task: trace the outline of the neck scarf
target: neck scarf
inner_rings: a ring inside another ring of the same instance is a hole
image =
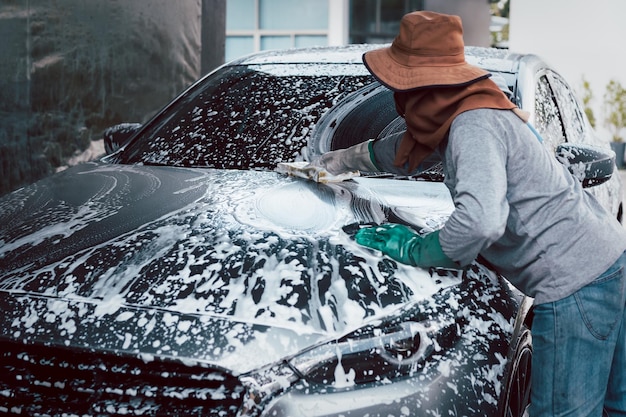
[[[407,165],[410,171],[414,171],[425,158],[433,152],[447,135],[451,124],[455,117],[461,113],[472,109],[485,108],[512,110],[526,123],[528,116],[513,104],[492,80],[485,78],[468,85],[449,87],[428,87],[406,92],[394,92],[394,98],[397,112],[406,119],[407,129],[402,138],[393,164],[399,167]]]

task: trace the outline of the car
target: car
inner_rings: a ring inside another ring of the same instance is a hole
[[[102,159],[77,165],[0,198],[0,412],[32,415],[393,416],[524,416],[529,403],[532,344],[532,302],[480,258],[462,270],[438,268],[422,269],[402,265],[354,242],[354,235],[362,226],[397,221],[424,233],[440,228],[454,208],[437,160],[425,171],[411,177],[365,172],[344,181],[320,183],[276,172],[280,162],[308,162],[322,153],[405,129],[395,110],[391,92],[374,80],[361,62],[362,53],[382,45],[351,45],[263,52],[238,59],[201,78],[146,123],[126,123],[107,130],[104,140],[108,155]],[[491,72],[511,100],[527,110],[544,143],[615,216],[621,216],[621,185],[610,147],[597,139],[566,82],[537,57],[488,48],[466,47],[466,60]]]

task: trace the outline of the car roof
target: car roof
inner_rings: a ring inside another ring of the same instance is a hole
[[[322,63],[337,64],[362,64],[362,56],[365,52],[383,47],[389,46],[389,44],[353,44],[355,45],[321,47],[299,48],[270,51],[264,51],[248,55],[232,61],[226,65],[247,65],[280,64]],[[515,53],[506,49],[466,46],[465,53],[467,62],[492,72],[516,73],[520,60],[531,57],[530,55]]]

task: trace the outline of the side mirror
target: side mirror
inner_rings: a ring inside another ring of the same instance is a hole
[[[103,132],[104,147],[107,155],[111,154],[127,143],[130,138],[143,126],[139,123],[123,123],[108,128]]]
[[[581,181],[584,188],[587,188],[604,183],[610,179],[615,169],[615,153],[611,150],[594,146],[568,143],[565,143],[558,146],[556,150],[556,156],[559,161],[567,167],[574,177]]]

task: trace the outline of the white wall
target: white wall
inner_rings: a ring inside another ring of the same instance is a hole
[[[329,0],[329,22],[328,45],[332,46],[345,45],[348,41],[349,13],[349,0]]]
[[[463,22],[463,33],[464,43],[469,46],[490,46],[491,42],[491,38],[489,30],[490,22],[490,12],[489,3],[485,0],[426,0],[424,3],[424,10],[428,10],[447,14],[451,14],[460,16]]]
[[[626,39],[626,0],[511,0],[510,11],[509,49],[516,52],[534,53],[542,57],[558,71],[578,93],[582,95],[582,77],[589,81],[594,97],[591,104],[596,120],[596,129],[603,139],[609,140],[609,133],[603,126],[604,113],[602,105],[606,84],[613,78],[626,87],[626,49],[622,44]]]

